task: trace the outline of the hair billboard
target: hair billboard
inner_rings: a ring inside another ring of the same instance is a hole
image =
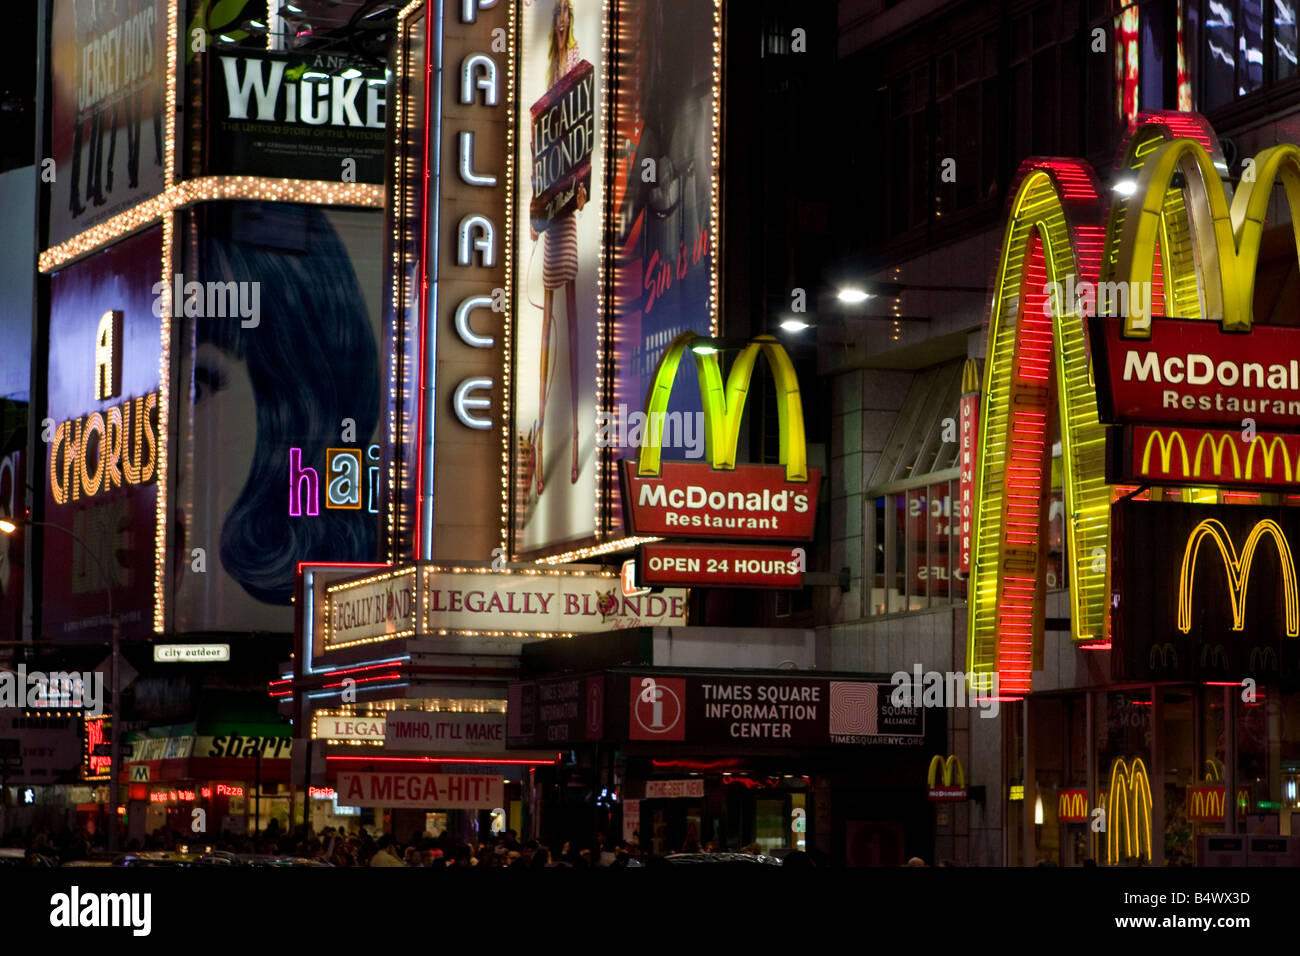
[[[182,382],[189,386],[176,488],[177,626],[180,630],[293,630],[291,601],[298,563],[368,561],[376,554],[379,505],[379,436],[380,214],[304,205],[243,203],[202,206],[187,223],[196,255],[171,290],[190,348],[182,365]]]

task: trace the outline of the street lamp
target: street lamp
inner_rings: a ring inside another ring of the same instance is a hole
[[[105,591],[111,634],[111,673],[112,693],[110,729],[110,763],[108,848],[110,852],[116,851],[118,842],[118,827],[117,812],[120,794],[119,772],[120,768],[120,709],[119,670],[121,629],[120,620],[113,610],[111,579],[102,561],[81,537],[63,526],[45,521],[6,518],[0,520],[0,534],[13,535],[19,526],[52,528],[67,535],[80,545],[98,568],[105,582]]]

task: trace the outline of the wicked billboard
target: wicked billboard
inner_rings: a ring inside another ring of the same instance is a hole
[[[300,53],[291,54],[242,49],[225,52],[218,48],[202,58],[206,94],[202,119],[190,135],[203,146],[190,153],[197,166],[192,175],[229,174],[366,183],[383,182],[386,110],[386,81],[382,67],[349,58]]]
[[[1300,544],[1300,510],[1281,507],[1230,506],[1212,507],[1172,502],[1139,502],[1125,499],[1112,506],[1113,548],[1112,677],[1117,680],[1275,681],[1294,681],[1300,656],[1300,601],[1294,548]]]

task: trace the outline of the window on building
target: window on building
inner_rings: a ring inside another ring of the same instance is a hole
[[[866,538],[872,578],[869,614],[884,614],[920,610],[964,600],[966,582],[957,578],[959,525],[957,521],[958,473],[957,414],[962,362],[953,362],[921,372],[915,377],[868,485],[866,500]]]
[[[1186,34],[1195,51],[1193,63],[1198,94],[1198,109],[1212,111],[1280,83],[1294,80],[1297,74],[1297,49],[1296,0],[1183,0],[1186,19]]]

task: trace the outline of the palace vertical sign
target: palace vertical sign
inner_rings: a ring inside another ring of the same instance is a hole
[[[501,466],[502,364],[506,312],[511,132],[513,4],[490,0],[456,0],[430,9],[443,11],[441,25],[431,16],[431,29],[441,31],[441,53],[431,70],[427,183],[426,323],[425,380],[425,477],[425,511],[432,491],[432,542],[422,535],[422,558],[488,556],[500,537],[500,487],[492,481],[465,481],[467,475],[498,475]]]

